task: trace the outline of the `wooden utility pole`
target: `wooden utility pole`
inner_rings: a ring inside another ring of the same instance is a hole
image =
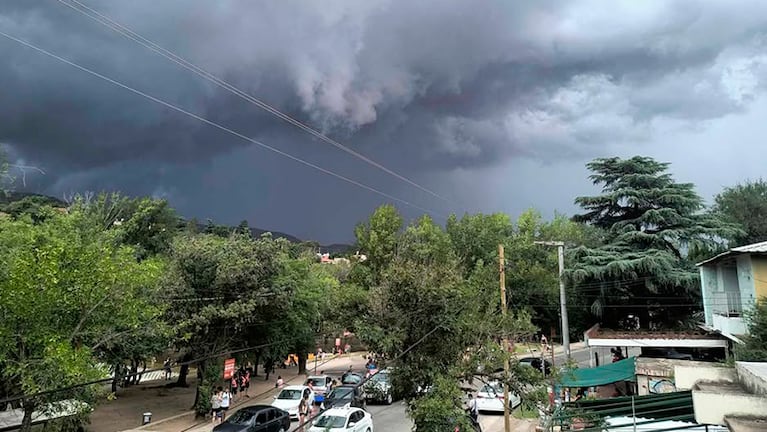
[[[510,432],[510,414],[509,407],[510,403],[509,394],[509,387],[507,382],[509,379],[509,372],[510,366],[508,356],[508,338],[506,334],[506,330],[505,327],[502,342],[503,350],[505,351],[504,360],[504,381],[503,385],[504,397],[503,403],[504,407],[504,422],[505,432]],[[501,302],[501,308],[503,317],[505,318],[507,314],[507,304],[505,280],[505,267],[504,248],[503,244],[499,244],[498,248],[499,258],[499,272],[500,280]]]

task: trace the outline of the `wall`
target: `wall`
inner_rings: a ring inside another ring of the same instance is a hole
[[[712,363],[707,364],[711,366],[705,366],[698,363],[687,365],[674,365],[674,377],[676,386],[679,391],[690,390],[697,381],[714,381],[737,382],[737,373],[735,369],[731,367],[720,366]]]
[[[702,297],[704,305],[705,318],[705,322],[710,328],[713,324],[712,318],[713,312],[712,306],[714,303],[714,297],[717,291],[718,284],[717,283],[717,274],[716,267],[707,265],[704,265],[699,267],[701,282]]]
[[[755,294],[754,276],[751,258],[751,255],[741,255],[737,257],[737,274],[739,283],[741,298],[741,303],[744,310],[749,309],[754,302]]]
[[[709,390],[705,391],[693,389],[692,396],[696,422],[702,424],[712,424],[725,425],[724,416],[761,416],[767,413],[767,397],[738,393],[731,393],[724,391]]]
[[[757,298],[766,297],[767,299],[767,257],[752,255],[751,258],[753,271],[755,294]]]
[[[747,333],[747,327],[743,318],[741,317],[730,317],[719,315],[713,315],[712,323],[711,327],[719,331],[724,335],[731,336],[743,335]]]

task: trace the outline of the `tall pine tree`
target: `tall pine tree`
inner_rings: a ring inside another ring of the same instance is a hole
[[[686,253],[692,248],[709,248],[726,238],[731,238],[738,228],[703,212],[703,202],[690,183],[677,183],[667,171],[669,165],[647,157],[636,156],[629,159],[613,158],[597,159],[587,164],[593,183],[602,187],[601,195],[577,197],[575,201],[586,213],[575,216],[574,220],[602,228],[608,234],[605,245],[595,248],[582,247],[573,251],[576,265],[568,275],[588,300],[592,313],[608,326],[618,326],[621,320],[629,315],[639,316],[641,326],[646,329],[649,325],[676,326],[701,308],[698,272]]]

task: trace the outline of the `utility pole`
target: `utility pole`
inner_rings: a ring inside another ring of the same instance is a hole
[[[499,244],[498,248],[499,258],[499,273],[501,297],[501,308],[503,317],[505,318],[507,314],[507,304],[505,280],[505,267],[504,248],[503,244]],[[504,408],[504,422],[505,432],[510,432],[510,412],[509,407],[510,401],[509,396],[509,387],[507,382],[503,383],[504,398],[503,402]],[[508,339],[504,328],[502,347],[505,352],[504,359],[504,373],[505,381],[508,381],[509,377],[509,372],[510,366],[508,356]]]
[[[556,246],[558,250],[559,281],[560,297],[561,319],[563,346],[567,361],[569,361],[571,356],[569,334],[569,325],[567,311],[566,294],[564,280],[563,276],[564,272],[564,242],[558,241],[535,241],[534,244],[548,246]]]

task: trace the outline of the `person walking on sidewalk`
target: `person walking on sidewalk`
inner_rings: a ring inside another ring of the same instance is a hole
[[[237,374],[234,374],[231,379],[230,381],[231,393],[232,402],[235,402],[237,398],[238,388],[238,378]]]
[[[250,373],[246,368],[242,376],[242,383],[243,393],[244,397],[249,398],[250,398],[249,394],[250,380]]]
[[[221,397],[220,393],[218,389],[214,389],[213,393],[211,397],[211,423],[215,423],[220,417],[221,409]]]
[[[218,388],[220,395],[220,408],[221,410],[220,421],[222,424],[225,420],[227,412],[231,405],[232,397],[228,390],[221,387]]]
[[[309,392],[305,392],[299,404],[298,410],[299,412],[299,423],[300,431],[305,431],[304,425],[308,420],[310,411],[309,396]]]

